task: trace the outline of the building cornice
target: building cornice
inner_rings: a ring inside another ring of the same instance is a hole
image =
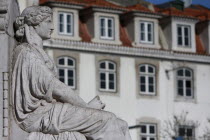
[[[124,46],[110,45],[103,44],[91,43],[75,41],[63,40],[56,39],[52,39],[45,42],[44,41],[44,46],[47,48],[69,49],[71,50],[88,52],[92,52],[109,54],[125,56],[136,57],[143,57],[161,59],[165,60],[178,61],[183,61],[188,62],[201,63],[210,64],[210,56],[208,55],[202,55],[191,53],[177,52],[162,50],[157,49],[137,48]]]

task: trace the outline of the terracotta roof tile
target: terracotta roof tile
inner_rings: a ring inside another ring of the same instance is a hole
[[[122,45],[125,46],[127,46],[132,47],[132,43],[130,39],[129,38],[127,31],[125,27],[120,26],[120,40],[122,41]]]
[[[154,12],[148,9],[149,8],[142,6],[144,5],[137,4],[132,6],[127,7],[128,10],[135,11],[149,12],[153,13]]]
[[[123,7],[118,5],[116,5],[105,0],[40,0],[40,4],[43,4],[49,2],[62,2],[72,4],[78,4],[85,5],[85,7],[95,6],[99,6],[100,7],[113,9],[122,10],[127,10]]]
[[[82,41],[87,42],[91,42],[91,36],[88,31],[87,26],[86,24],[81,22],[80,20],[79,22],[79,34],[82,39]]]
[[[198,54],[206,54],[206,49],[205,49],[201,40],[199,36],[200,35],[196,35],[196,49]]]

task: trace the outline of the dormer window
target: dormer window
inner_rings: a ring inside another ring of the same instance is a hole
[[[58,31],[59,29],[59,34],[71,35],[72,37],[73,33],[73,17],[72,13],[66,13],[60,12],[58,16],[59,20],[58,19],[59,25],[58,23],[59,28]]]
[[[113,40],[114,38],[114,22],[113,18],[107,17],[100,17],[100,38],[103,39],[109,39]]]
[[[184,25],[177,25],[177,40],[178,46],[185,47],[190,47],[191,46],[190,43],[191,39],[190,34],[191,31],[190,26]]]
[[[140,43],[142,43],[153,44],[154,40],[153,42],[154,38],[153,40],[154,37],[153,36],[154,32],[153,34],[154,30],[153,32],[154,24],[152,22],[140,21]]]

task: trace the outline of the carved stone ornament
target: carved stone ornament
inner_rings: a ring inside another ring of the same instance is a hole
[[[12,98],[15,120],[21,129],[29,133],[28,140],[83,140],[87,139],[96,140],[132,140],[128,131],[128,127],[126,122],[118,118],[112,113],[102,110],[106,106],[101,101],[99,97],[97,96],[87,103],[76,94],[70,87],[59,81],[56,75],[56,68],[54,63],[43,49],[43,40],[50,39],[53,30],[52,15],[52,11],[49,7],[41,6],[34,6],[26,8],[22,13],[21,16],[16,19],[15,26],[15,36],[17,41],[19,42],[14,51],[12,67],[13,72],[12,77]]]

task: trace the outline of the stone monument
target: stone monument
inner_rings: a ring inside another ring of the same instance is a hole
[[[118,118],[112,113],[103,110],[105,106],[98,96],[94,98],[88,103],[84,101],[68,86],[58,80],[56,68],[52,59],[47,55],[43,49],[43,40],[50,39],[53,30],[52,11],[49,7],[41,6],[32,6],[25,9],[20,16],[17,17],[14,24],[15,30],[15,38],[17,42],[13,52],[11,70],[12,68],[11,85],[10,100],[12,109],[11,109],[14,120],[12,126],[14,129],[15,124],[25,136],[21,139],[36,140],[115,140],[131,140],[131,139],[126,122]],[[11,137],[11,140],[15,139],[15,137]]]

